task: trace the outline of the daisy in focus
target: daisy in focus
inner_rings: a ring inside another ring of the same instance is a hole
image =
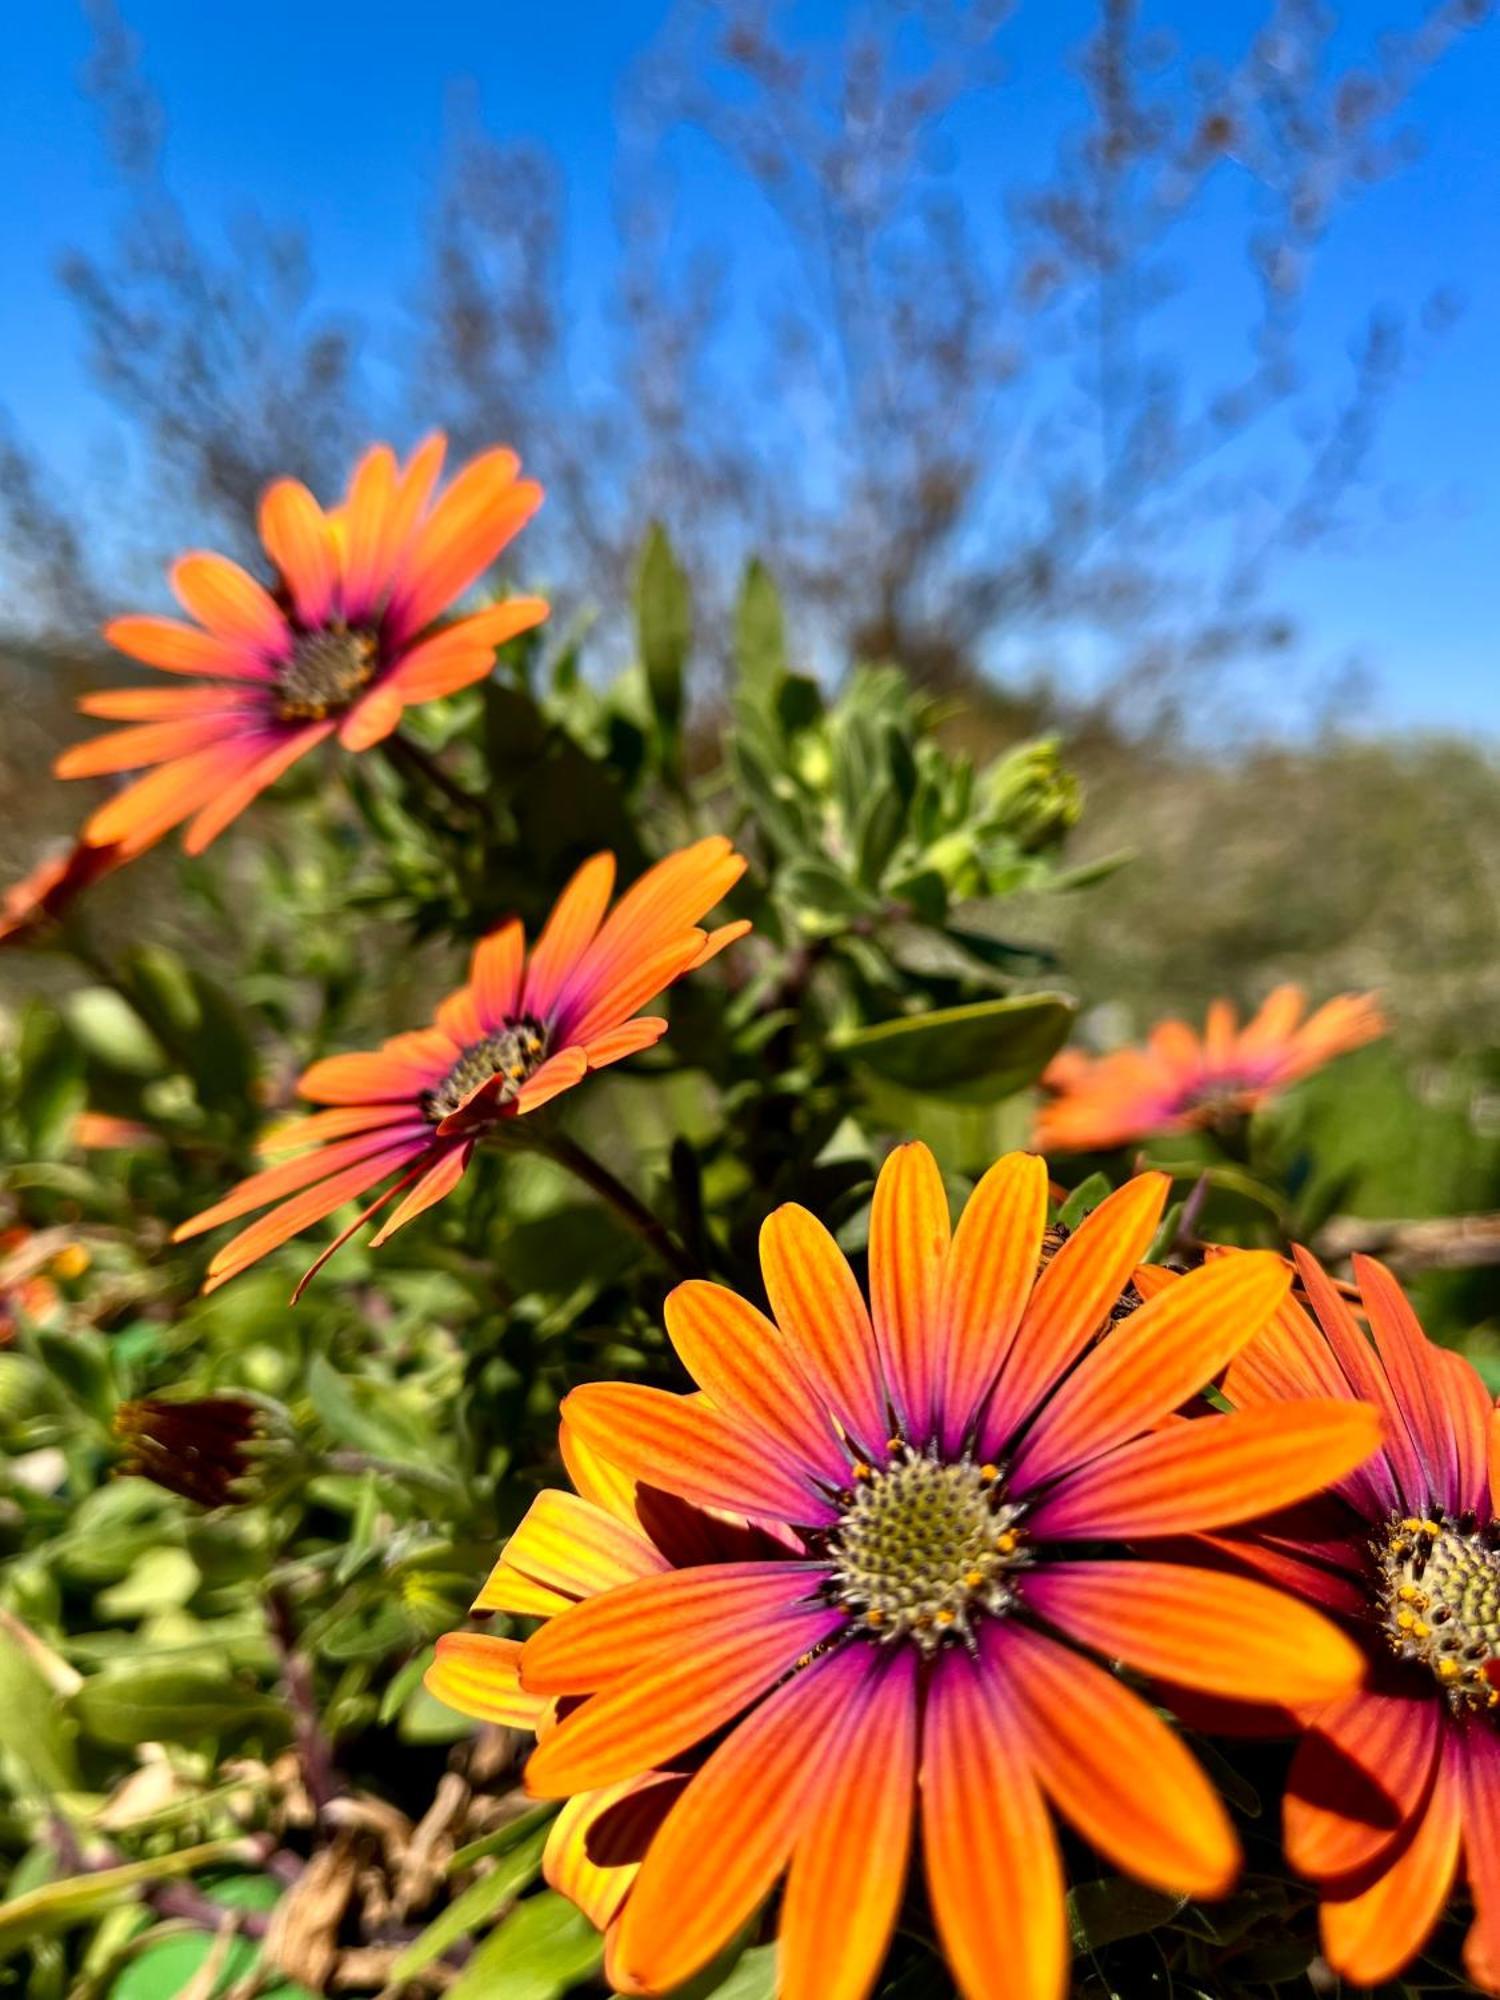
[[[104,628],[109,642],[134,658],[196,683],[188,688],[107,689],[82,698],[82,712],[131,725],[64,752],[55,769],[64,778],[150,770],[94,812],[83,830],[90,844],[126,842],[136,853],[186,820],[185,847],[197,854],[296,761],[334,734],[349,751],[367,750],[395,730],[406,707],[447,695],[488,675],[498,646],[544,620],[548,607],[540,597],[516,597],[441,626],[436,622],[493,562],[542,501],[537,482],[520,478],[517,455],[500,447],[481,454],[438,492],[446,440],[433,435],[401,466],[388,445],[377,444],[359,461],[342,503],[326,513],[304,485],[286,478],[273,483],[262,500],[258,526],[277,578],[271,590],[222,555],[193,551],[172,564],[171,587],[194,623],[156,616],[123,616]]]
[[[1367,1330],[1316,1262],[1299,1250],[1297,1262],[1316,1321],[1291,1300],[1228,1370],[1223,1391],[1240,1412],[1261,1417],[1289,1415],[1303,1397],[1359,1399],[1383,1412],[1384,1448],[1334,1484],[1328,1496],[1252,1536],[1224,1542],[1235,1557],[1346,1621],[1370,1657],[1370,1685],[1313,1715],[1289,1776],[1284,1825],[1288,1859],[1321,1886],[1321,1946],[1331,1966],[1360,1987],[1393,1979],[1420,1951],[1448,1902],[1462,1866],[1475,1904],[1464,1964],[1475,1985],[1500,1993],[1500,1521],[1500,1422],[1476,1370],[1462,1357],[1428,1341],[1393,1276],[1373,1259],[1353,1259]]]
[[[1271,1319],[1291,1281],[1281,1259],[1251,1252],[1204,1267],[1120,1319],[1113,1316],[1159,1223],[1169,1182],[1146,1174],[1114,1193],[1047,1257],[1047,1174],[1039,1157],[1008,1155],[978,1183],[955,1230],[933,1155],[907,1144],[882,1167],[871,1212],[869,1303],[833,1238],[807,1210],[785,1205],[764,1224],[760,1258],[774,1320],[719,1285],[689,1281],[668,1297],[666,1327],[699,1395],[600,1382],[564,1401],[562,1451],[577,1490],[540,1495],[475,1606],[546,1621],[524,1642],[469,1633],[442,1641],[428,1685],[464,1712],[539,1728],[525,1783],[535,1797],[563,1799],[549,1873],[607,1932],[606,1972],[618,1991],[660,1993],[695,1975],[753,1915],[782,1878],[778,1992],[795,2000],[860,2000],[879,1974],[904,1892],[916,1821],[938,1938],[964,1995],[1059,2000],[1068,1979],[1065,1885],[1052,1806],[1118,1868],[1174,1893],[1222,1894],[1237,1872],[1238,1844],[1217,1794],[1171,1728],[1099,1659],[1230,1699],[1335,1700],[1361,1675],[1360,1649],[1322,1614],[1271,1587],[1150,1544],[1282,1507],[1348,1473],[1378,1442],[1377,1413],[1341,1397],[1249,1416],[1173,1417]]]
[[[1167,1020],[1154,1027],[1144,1047],[1123,1049],[1093,1059],[1075,1048],[1062,1051],[1049,1067],[1042,1084],[1054,1095],[1039,1110],[1034,1141],[1041,1150],[1106,1150],[1152,1136],[1185,1132],[1251,1113],[1269,1099],[1338,1056],[1386,1033],[1386,1023],[1372,995],[1343,994],[1304,1018],[1306,1003],[1302,990],[1290,985],[1277,988],[1242,1029],[1231,1002],[1220,1000],[1211,1005],[1201,1037],[1183,1021]]]
[[[725,837],[713,835],[656,863],[609,909],[615,876],[614,856],[603,852],[583,864],[564,890],[529,955],[519,921],[505,923],[476,945],[468,983],[442,1003],[430,1027],[396,1036],[376,1051],[335,1056],[314,1064],[298,1082],[301,1096],[326,1108],[281,1130],[268,1149],[299,1155],[261,1171],[175,1232],[180,1241],[275,1203],[271,1212],[233,1238],[211,1260],[205,1291],[212,1291],[287,1240],[385,1182],[390,1184],[309,1268],[294,1297],[335,1250],[400,1193],[406,1195],[372,1241],[378,1244],[454,1190],[480,1142],[500,1124],[532,1113],[594,1071],[650,1047],[666,1032],[667,1022],[636,1010],[750,929],[740,920],[706,933],[698,922],[736,883],[747,865]]]

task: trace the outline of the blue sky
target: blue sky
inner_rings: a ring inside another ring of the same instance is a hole
[[[616,112],[622,77],[661,24],[666,0],[572,0],[546,9],[512,0],[423,0],[421,7],[368,0],[256,0],[252,8],[184,7],[179,0],[125,0],[126,17],[146,42],[148,71],[169,107],[169,177],[205,229],[251,206],[307,229],[328,299],[355,312],[384,313],[419,283],[421,235],[458,96],[467,87],[491,132],[536,138],[560,160],[568,182],[574,283],[610,261]],[[1500,93],[1500,33],[1493,24],[1472,36],[1413,97],[1412,120],[1426,137],[1423,157],[1344,220],[1307,307],[1328,370],[1338,371],[1346,331],[1369,304],[1416,305],[1438,286],[1453,285],[1466,304],[1461,321],[1404,386],[1387,415],[1376,466],[1396,505],[1348,550],[1323,549],[1281,569],[1277,596],[1298,616],[1313,663],[1359,658],[1378,678],[1376,720],[1500,729],[1500,400],[1493,385],[1500,327],[1500,158],[1493,116]],[[12,10],[0,83],[0,257],[0,397],[30,441],[80,482],[98,474],[107,419],[88,387],[73,319],[54,282],[59,250],[104,247],[120,201],[78,78],[90,45],[86,18],[71,0]],[[1083,0],[1021,1],[1004,41],[1015,86],[1005,119],[965,139],[962,171],[979,177],[1008,169],[1015,151],[1044,146],[1069,111],[1071,86],[1060,58],[1087,19]],[[690,218],[701,237],[738,252],[746,214],[732,193],[704,175]],[[1416,19],[1416,0],[1360,0],[1347,23],[1351,37]],[[1235,49],[1261,11],[1249,0],[1226,0],[1210,17],[1224,50]],[[1204,22],[1195,0],[1158,0],[1146,19]],[[835,17],[834,0],[806,0],[800,14],[815,33]]]

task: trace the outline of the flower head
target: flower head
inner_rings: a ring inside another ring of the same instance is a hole
[[[78,1275],[78,1268],[57,1270],[60,1253],[55,1232],[38,1233],[21,1226],[0,1230],[0,1347],[11,1344],[23,1320],[38,1320],[50,1313],[59,1301],[59,1292],[48,1271],[64,1277]]]
[[[72,903],[96,881],[130,859],[133,849],[119,844],[97,845],[78,840],[63,852],[50,856],[0,895],[0,947],[31,944],[63,916]]]
[[[1110,1317],[1159,1223],[1167,1181],[1147,1174],[1110,1196],[1042,1265],[1048,1185],[1041,1159],[1011,1154],[982,1178],[955,1229],[932,1154],[908,1144],[880,1172],[871,1218],[868,1300],[828,1231],[800,1206],[781,1207],[764,1225],[760,1256],[774,1320],[717,1284],[691,1280],[667,1299],[667,1331],[701,1394],[605,1383],[577,1389],[563,1403],[563,1454],[578,1491],[540,1495],[475,1606],[545,1620],[524,1643],[473,1633],[443,1641],[429,1685],[466,1712],[539,1728],[525,1782],[536,1796],[566,1799],[549,1872],[609,1929],[607,1970],[619,1991],[658,1993],[693,1975],[747,1920],[782,1878],[780,1994],[858,2000],[877,1977],[898,1909],[918,1815],[932,1912],[962,1992],[1056,2000],[1067,1978],[1063,1872],[1049,1802],[1120,1868],[1178,1892],[1222,1893],[1236,1872],[1238,1848],[1221,1803],[1172,1730],[1097,1657],[1222,1695],[1310,1700],[1346,1692],[1361,1669],[1358,1650],[1325,1619],[1266,1585],[1149,1548],[1153,1538],[1250,1518],[1340,1477],[1374,1446],[1376,1415],[1345,1401],[1262,1417],[1173,1417],[1271,1316],[1290,1284],[1279,1258],[1251,1253],[1195,1273],[1120,1321]]]
[[[1279,1416],[1304,1395],[1365,1400],[1384,1413],[1384,1448],[1339,1480],[1319,1503],[1222,1545],[1225,1551],[1345,1619],[1369,1655],[1371,1685],[1314,1714],[1290,1774],[1285,1827],[1288,1858],[1322,1888],[1323,1954],[1340,1973],[1360,1987],[1390,1980],[1418,1953],[1443,1910],[1462,1862],[1476,1908],[1464,1958],[1472,1980],[1500,1993],[1500,1520],[1500,1425],[1479,1376],[1467,1360],[1428,1341],[1394,1278],[1373,1259],[1353,1260],[1367,1329],[1312,1257],[1298,1252],[1300,1273],[1317,1322],[1291,1300],[1228,1370],[1224,1394],[1246,1414]]]
[[[1122,1049],[1095,1059],[1070,1048],[1056,1058],[1042,1081],[1055,1095],[1038,1113],[1037,1144],[1051,1150],[1100,1150],[1151,1136],[1183,1132],[1247,1113],[1335,1057],[1385,1033],[1386,1024],[1372,996],[1348,994],[1334,998],[1304,1020],[1305,997],[1297,987],[1278,987],[1242,1030],[1229,1001],[1213,1002],[1201,1037],[1183,1021],[1169,1020],[1156,1025],[1143,1048]]]
[[[164,1489],[206,1507],[219,1507],[248,1496],[247,1485],[255,1463],[252,1448],[265,1432],[265,1414],[261,1406],[244,1397],[214,1396],[192,1399],[144,1398],[119,1404],[112,1423],[115,1432],[129,1454],[120,1467],[121,1475],[145,1478]]]
[[[713,835],[654,864],[610,910],[615,858],[602,852],[583,864],[562,893],[529,956],[520,922],[511,920],[480,941],[473,954],[469,983],[443,1001],[430,1027],[391,1038],[378,1051],[337,1056],[315,1063],[298,1082],[302,1096],[327,1108],[278,1132],[274,1149],[299,1155],[253,1175],[223,1200],[178,1228],[178,1241],[274,1203],[279,1205],[217,1252],[204,1289],[214,1289],[302,1230],[385,1182],[384,1193],[314,1263],[297,1290],[359,1226],[400,1192],[406,1195],[373,1240],[377,1245],[453,1190],[481,1141],[501,1123],[532,1113],[593,1071],[650,1047],[666,1032],[667,1021],[635,1011],[750,928],[741,920],[705,934],[698,922],[737,882],[746,865],[725,837]]]
[[[405,707],[440,697],[486,677],[497,646],[542,621],[549,607],[538,597],[513,598],[440,627],[436,622],[490,565],[541,502],[541,487],[520,477],[517,455],[499,447],[476,457],[438,494],[446,441],[434,435],[401,467],[388,445],[376,445],[359,461],[342,504],[327,513],[300,482],[283,478],[268,488],[260,507],[261,538],[277,574],[271,591],[223,555],[192,551],[169,571],[173,589],[194,623],[153,616],[119,617],[104,630],[111,643],[138,660],[198,683],[187,689],[110,689],[83,698],[83,712],[133,725],[69,750],[56,765],[60,777],[85,777],[153,768],[92,814],[84,834],[94,845],[126,840],[136,852],[187,820],[186,848],[198,853],[291,764],[336,732],[347,750],[368,749],[395,730]]]

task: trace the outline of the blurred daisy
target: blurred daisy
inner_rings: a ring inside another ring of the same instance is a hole
[[[1012,1154],[983,1177],[955,1230],[932,1154],[908,1144],[880,1172],[871,1220],[869,1305],[833,1237],[800,1206],[781,1207],[763,1226],[760,1257],[774,1321],[720,1286],[690,1281],[667,1299],[667,1330],[700,1395],[627,1384],[586,1385],[565,1399],[563,1451],[578,1493],[543,1493],[513,1538],[477,1606],[546,1620],[522,1645],[481,1634],[447,1640],[430,1685],[471,1714],[521,1721],[526,1701],[547,1703],[525,1781],[534,1796],[566,1799],[555,1879],[609,1927],[605,1970],[618,1991],[658,1993],[691,1977],[744,1926],[783,1876],[778,1993],[799,2000],[860,2000],[877,1977],[897,1917],[918,1816],[929,1897],[944,1953],[964,1994],[1058,2000],[1068,1979],[1063,1870],[1049,1801],[1115,1866],[1175,1893],[1222,1894],[1238,1869],[1238,1845],[1217,1794],[1166,1722],[1095,1657],[1226,1697],[1325,1700],[1348,1691],[1361,1671],[1359,1650],[1325,1618],[1264,1584],[1149,1549],[1152,1538],[1248,1519],[1325,1485],[1367,1456],[1379,1434],[1374,1412],[1343,1400],[1257,1416],[1167,1422],[1273,1314],[1291,1281],[1279,1258],[1251,1252],[1196,1272],[1119,1322],[1110,1318],[1159,1222],[1168,1182],[1143,1175],[1103,1202],[1041,1268],[1048,1200],[1043,1161]],[[629,1801],[627,1839],[612,1818]]]
[[[187,820],[187,851],[198,853],[293,763],[336,732],[347,750],[366,750],[395,730],[405,707],[446,695],[487,675],[497,646],[541,622],[549,607],[538,597],[513,598],[439,627],[436,622],[489,566],[541,503],[541,487],[520,477],[517,455],[499,447],[481,454],[437,493],[446,441],[434,435],[402,467],[384,443],[365,453],[340,506],[327,513],[299,481],[280,479],[267,490],[260,508],[260,535],[278,577],[272,591],[224,556],[194,551],[179,558],[169,571],[173,590],[195,624],[152,615],[118,618],[104,628],[107,640],[136,659],[199,683],[189,689],[108,689],[82,698],[82,712],[133,725],[66,751],[55,766],[62,777],[90,777],[155,767],[94,812],[83,831],[92,844],[126,840],[137,851]]]
[[[43,861],[0,896],[0,946],[31,944],[62,917],[77,897],[132,856],[130,850],[119,845],[99,846],[80,841]]]
[[[0,1230],[0,1347],[11,1345],[23,1322],[44,1319],[58,1305],[60,1294],[47,1271],[56,1269],[59,1259],[55,1231],[44,1235],[19,1226]],[[69,1277],[81,1274],[77,1261],[66,1262],[58,1275]]]
[[[1167,1020],[1154,1027],[1144,1048],[1123,1049],[1094,1059],[1075,1049],[1064,1050],[1049,1067],[1042,1083],[1055,1094],[1038,1112],[1035,1143],[1044,1150],[1104,1150],[1150,1136],[1184,1132],[1248,1113],[1336,1056],[1386,1033],[1386,1023],[1372,996],[1349,994],[1333,999],[1303,1020],[1306,1003],[1302,990],[1290,985],[1277,988],[1242,1030],[1231,1002],[1220,1000],[1211,1005],[1201,1037],[1183,1021]]]
[[[507,922],[480,942],[473,953],[469,983],[442,1003],[431,1027],[395,1036],[377,1051],[336,1056],[316,1063],[299,1080],[300,1095],[328,1108],[281,1130],[268,1150],[301,1154],[252,1176],[222,1201],[178,1228],[182,1240],[276,1202],[278,1206],[223,1247],[211,1261],[205,1290],[211,1291],[282,1243],[383,1182],[391,1183],[312,1265],[296,1292],[360,1226],[401,1192],[406,1195],[373,1240],[377,1245],[454,1189],[479,1143],[501,1123],[532,1113],[594,1071],[653,1045],[667,1029],[666,1020],[635,1011],[749,929],[740,921],[705,934],[698,921],[727,894],[747,865],[724,836],[711,836],[658,862],[608,911],[616,873],[613,855],[601,852],[582,865],[563,892],[529,956],[519,921]]]
[[[1429,1343],[1393,1276],[1373,1259],[1353,1259],[1368,1333],[1314,1259],[1299,1250],[1296,1260],[1318,1324],[1292,1300],[1230,1367],[1223,1388],[1238,1410],[1258,1418],[1288,1416],[1303,1397],[1359,1399],[1383,1412],[1384,1449],[1333,1483],[1327,1496],[1225,1550],[1345,1620],[1369,1655],[1371,1684],[1315,1714],[1291,1770],[1284,1820],[1287,1857],[1322,1886],[1322,1951],[1335,1970],[1360,1987],[1392,1980],[1417,1955],[1445,1908],[1462,1864],[1476,1913],[1464,1957],[1472,1981],[1500,1993],[1500,1522],[1500,1420],[1476,1371],[1463,1357]]]

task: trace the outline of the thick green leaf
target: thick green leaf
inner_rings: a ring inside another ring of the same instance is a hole
[[[757,557],[752,559],[746,569],[735,611],[734,628],[734,650],[741,694],[758,703],[767,700],[786,672],[787,662],[782,602],[773,577]]]
[[[236,1743],[250,1737],[279,1745],[291,1734],[284,1705],[235,1677],[227,1667],[210,1661],[152,1659],[148,1656],[114,1661],[89,1678],[71,1700],[70,1709],[83,1731],[96,1742],[131,1749],[146,1741],[167,1741],[192,1745],[213,1737]]]
[[[1068,1919],[1074,1947],[1079,1951],[1087,1951],[1151,1931],[1170,1921],[1183,1908],[1187,1898],[1166,1894],[1124,1877],[1111,1877],[1076,1886],[1068,1896]]]
[[[884,1079],[911,1089],[972,1103],[995,1102],[1033,1083],[1068,1035],[1076,1004],[1061,993],[1045,993],[981,1002],[922,1014],[855,1031],[838,1042],[841,1052]]]
[[[76,1789],[79,1781],[73,1746],[74,1727],[65,1717],[62,1701],[28,1648],[39,1643],[23,1632],[0,1628],[0,1745],[23,1768],[42,1796]]]
[[[493,1933],[483,1941],[456,1982],[447,1990],[447,2000],[548,2000],[554,2000],[595,1971],[603,1957],[603,1941],[599,1932],[565,1897],[549,1891],[520,1903]]]
[[[666,737],[675,740],[681,721],[685,670],[692,634],[692,611],[689,581],[676,559],[664,529],[654,522],[647,535],[637,580],[636,609],[638,645],[653,709]]]

